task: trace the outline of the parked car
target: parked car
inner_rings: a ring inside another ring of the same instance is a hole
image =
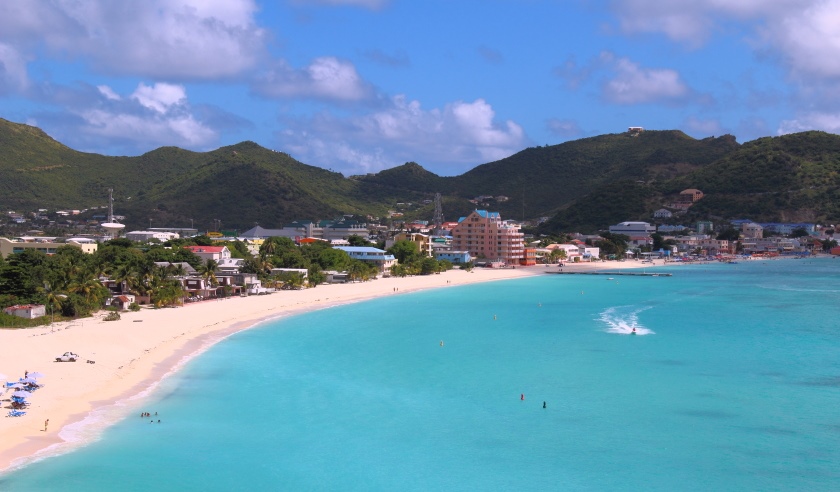
[[[65,352],[64,354],[58,357],[56,357],[56,361],[59,362],[75,362],[79,359],[78,355],[72,352]]]

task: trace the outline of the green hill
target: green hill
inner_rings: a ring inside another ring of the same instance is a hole
[[[194,152],[167,146],[136,157],[113,157],[79,152],[60,144],[35,127],[0,120],[0,207],[24,212],[36,209],[85,208],[105,205],[109,187],[114,189],[116,212],[127,217],[128,228],[141,228],[148,224],[181,227],[193,224],[201,228],[220,220],[224,229],[248,229],[256,223],[272,228],[300,218],[324,219],[349,214],[384,216],[388,210],[399,209],[408,218],[432,219],[433,207],[429,202],[437,192],[442,193],[445,217],[451,221],[477,207],[501,212],[503,218],[528,219],[551,217],[540,229],[549,232],[599,229],[623,220],[650,220],[652,212],[673,200],[682,188],[700,188],[706,195],[680,221],[745,217],[763,220],[840,222],[840,136],[814,131],[738,144],[732,135],[697,140],[679,131],[645,131],[635,136],[628,133],[601,135],[551,146],[528,148],[505,159],[481,165],[459,176],[441,177],[412,162],[373,174],[345,178],[342,174],[301,163],[285,153],[266,149],[249,141],[207,152]]]

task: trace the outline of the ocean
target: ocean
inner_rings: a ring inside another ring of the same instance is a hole
[[[576,491],[840,490],[840,260],[822,258],[656,268],[672,277],[552,275],[438,289],[331,308],[269,322],[224,340],[160,383],[150,395],[107,409],[121,418],[94,439],[77,430],[77,438],[92,441],[70,452],[42,459],[0,477],[0,491],[84,490],[88,492],[121,490],[446,491],[541,490]]]

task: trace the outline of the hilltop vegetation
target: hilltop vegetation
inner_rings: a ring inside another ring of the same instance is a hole
[[[548,233],[579,230],[592,231],[623,220],[650,220],[652,212],[673,200],[683,188],[699,188],[707,195],[680,220],[746,218],[760,220],[837,222],[840,212],[840,136],[812,131],[738,144],[732,135],[697,140],[679,131],[645,131],[635,136],[628,133],[602,135],[550,146],[528,148],[505,159],[481,165],[459,176],[441,177],[412,162],[373,174],[351,177],[299,162],[285,153],[267,149],[249,141],[207,152],[193,152],[173,147],[160,148],[137,157],[114,157],[78,152],[63,145],[36,128],[0,120],[0,174],[0,204],[6,208],[25,212],[40,208],[86,208],[105,205],[108,187],[114,189],[116,211],[125,216],[128,228],[140,228],[149,223],[178,227],[222,222],[223,228],[244,230],[256,224],[274,228],[293,220],[333,218],[345,213],[384,217],[400,203],[414,203],[403,211],[406,219],[432,219],[433,206],[427,203],[437,193],[442,193],[445,217],[451,221],[477,207],[501,212],[503,218],[528,219],[551,217],[540,229]],[[479,196],[487,197],[478,202],[469,201]]]

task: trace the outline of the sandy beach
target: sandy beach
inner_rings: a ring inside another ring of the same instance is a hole
[[[102,320],[103,313],[95,317],[30,329],[0,329],[0,373],[15,381],[27,371],[44,373],[37,381],[46,385],[32,394],[25,417],[8,418],[11,390],[2,395],[3,417],[0,421],[0,471],[7,470],[48,447],[64,441],[60,431],[70,424],[81,421],[93,411],[145,392],[188,359],[235,332],[252,327],[265,320],[388,295],[398,295],[421,290],[536,275],[558,270],[558,266],[540,266],[509,269],[476,269],[472,273],[454,269],[439,275],[402,278],[383,278],[368,282],[319,286],[315,288],[296,291],[282,291],[269,295],[206,301],[177,308],[151,309],[122,313],[122,320],[106,322]],[[566,265],[564,271],[596,269],[615,270],[648,267],[653,265],[632,261]],[[68,350],[78,354],[81,360],[74,362],[55,362],[55,358]]]

